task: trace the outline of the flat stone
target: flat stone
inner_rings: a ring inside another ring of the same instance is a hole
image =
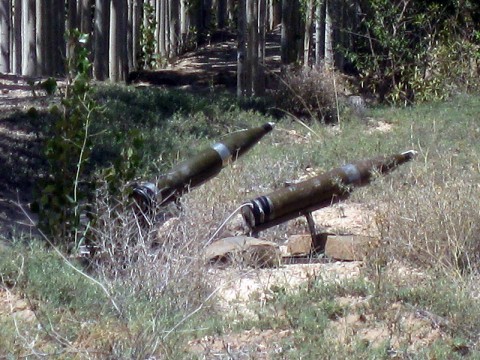
[[[286,243],[287,249],[287,254],[291,256],[300,255],[306,255],[310,253],[312,249],[312,239],[311,235],[307,234],[301,235],[293,235],[289,237]]]
[[[262,267],[273,267],[279,265],[281,256],[279,247],[277,243],[246,236],[236,236],[221,239],[209,245],[205,250],[205,254],[206,260],[210,263],[214,263],[229,264],[234,263],[241,264],[257,268]]]
[[[354,260],[363,260],[367,254],[371,243],[375,241],[373,237],[362,235],[328,235],[326,243],[325,252],[326,256],[339,260],[353,261]]]

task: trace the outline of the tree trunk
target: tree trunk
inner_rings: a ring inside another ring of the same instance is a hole
[[[47,58],[48,30],[48,26],[49,20],[47,17],[47,7],[50,5],[48,1],[41,1],[37,2],[36,11],[36,44],[37,66],[39,74],[44,75],[51,75],[47,70]]]
[[[333,17],[332,22],[336,25],[333,30],[333,49],[334,64],[336,68],[343,69],[345,60],[342,51],[334,51],[339,46],[344,49],[346,45],[346,32],[347,22],[346,5],[344,0],[341,0],[334,5],[336,5],[332,12]]]
[[[117,35],[119,32],[119,17],[118,13],[119,11],[118,6],[119,0],[111,0],[110,9],[110,17],[109,22],[110,26],[109,43],[108,47],[109,55],[109,79],[115,82],[119,80],[119,69],[118,56],[120,51],[119,46],[120,46],[117,40]]]
[[[5,73],[9,73],[11,70],[10,51],[11,45],[10,38],[11,40],[12,21],[11,14],[12,5],[10,0],[2,0],[0,3],[0,72]]]
[[[79,6],[79,9],[77,9],[77,0],[67,0],[67,29],[71,30],[80,27],[80,20],[81,8],[80,3],[81,5],[81,0],[78,1]]]
[[[51,21],[47,26],[51,27],[52,35],[52,58],[53,74],[65,74],[66,43],[64,35],[65,35],[66,24],[65,1],[63,0],[52,0],[53,4],[51,8],[50,17]]]
[[[128,68],[127,53],[127,0],[112,0],[110,11],[110,44],[109,48],[110,52],[110,64],[109,75],[111,80],[116,82],[119,81],[124,81],[126,78]]]
[[[35,0],[23,0],[22,9],[22,71],[22,75],[29,76],[33,76],[37,74],[36,53],[36,36],[35,32],[36,24],[36,15]]]
[[[247,0],[238,0],[238,33],[237,62],[237,96],[241,97],[245,96],[246,90],[246,68],[245,64],[246,58],[246,45],[247,21],[246,4]]]
[[[12,72],[16,74],[21,74],[22,52],[22,36],[15,36],[15,34],[21,34],[21,28],[22,0],[14,0],[13,27],[13,49],[14,51],[12,63]]]
[[[299,34],[299,26],[300,22],[299,15],[299,4],[298,0],[282,0],[282,18],[281,41],[281,51],[282,63],[286,65],[295,62],[298,57],[298,47],[297,38]]]
[[[218,0],[217,11],[217,25],[218,29],[223,29],[227,26],[226,25],[227,0]]]
[[[87,34],[91,34],[93,30],[92,15],[92,0],[76,0],[79,1],[79,8],[78,19],[79,23],[78,27],[81,32]]]
[[[268,0],[269,2],[269,30],[273,30],[277,25],[281,23],[282,11],[282,1],[280,0]]]
[[[178,40],[180,31],[180,4],[179,0],[169,0],[169,29],[170,57],[175,57],[179,52],[178,46],[179,42]]]
[[[232,26],[234,25],[235,17],[235,1],[233,0],[227,0],[227,15],[229,23],[229,24],[227,25]]]
[[[325,23],[324,0],[317,0],[315,11],[315,65],[320,67],[325,57]]]
[[[209,28],[211,21],[211,10],[212,0],[199,0],[199,5],[200,7],[198,13],[197,27],[198,35],[198,39],[199,45],[205,41]]]
[[[127,35],[126,33],[127,41],[127,64],[128,72],[129,72],[134,68],[133,63],[134,59],[133,44],[133,17],[134,15],[133,10],[134,0],[127,0]]]
[[[331,4],[332,6],[331,0],[325,0],[325,63],[326,67],[332,69],[334,65],[333,46],[333,37],[332,16],[332,9]]]
[[[109,46],[109,36],[110,0],[96,0],[95,6],[94,33],[94,77],[98,80],[105,80],[108,76],[109,52],[108,50]]]
[[[310,48],[312,33],[312,24],[314,12],[314,0],[308,0],[307,4],[306,13],[305,25],[304,42],[304,56],[303,54],[304,60],[304,66],[307,67],[309,66]]]
[[[259,0],[258,9],[258,69],[256,78],[255,89],[255,93],[258,97],[264,95],[265,89],[265,44],[266,24],[267,14],[266,10],[267,4],[267,0]]]
[[[189,14],[187,6],[187,0],[180,0],[180,42],[179,47],[180,47],[182,51],[186,49],[185,48],[187,44],[189,32]]]
[[[274,0],[267,0],[267,5],[268,27],[268,31],[274,30],[273,29],[273,18],[274,10],[273,6]]]
[[[132,12],[132,48],[131,52],[132,60],[132,64],[131,69],[134,70],[138,69],[139,66],[138,61],[138,57],[140,50],[141,31],[141,27],[143,16],[143,10],[144,0],[132,0],[133,4]]]
[[[202,0],[204,4],[204,33],[208,33],[211,29],[210,28],[212,24],[212,0]]]
[[[246,0],[247,22],[247,33],[246,56],[246,96],[248,97],[252,96],[253,92],[253,88],[254,70],[256,64],[254,63],[255,55],[258,50],[256,41],[255,36],[255,25],[256,19],[254,19],[254,14],[255,0]]]
[[[167,0],[157,0],[156,7],[156,13],[157,31],[156,29],[157,37],[157,46],[158,50],[156,51],[161,55],[162,59],[167,57],[167,49],[166,45],[167,40],[166,33],[166,21],[165,23],[166,18],[167,4],[166,5]]]

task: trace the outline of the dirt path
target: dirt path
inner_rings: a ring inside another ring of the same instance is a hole
[[[139,71],[131,73],[128,80],[129,83],[146,83],[159,86],[170,86],[181,87],[185,89],[198,90],[205,88],[225,88],[229,90],[234,91],[236,87],[237,43],[235,35],[227,33],[221,33],[214,38],[212,42],[202,46],[194,51],[181,55],[164,69],[156,71]],[[279,30],[267,35],[266,39],[265,58],[265,65],[267,88],[272,87],[275,82],[275,77],[274,73],[278,72],[281,64],[280,49],[280,37]]]

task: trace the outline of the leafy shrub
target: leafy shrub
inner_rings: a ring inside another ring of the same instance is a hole
[[[300,117],[314,119],[328,123],[337,120],[337,110],[339,94],[344,94],[345,83],[338,74],[332,71],[320,68],[310,68],[306,69],[302,68],[297,70],[287,69],[282,77],[279,85],[279,89],[274,92],[274,98],[277,107],[286,112]]]
[[[463,39],[453,36],[449,34],[445,34],[435,47],[429,52],[428,61],[425,68],[417,67],[415,70],[415,75],[412,80],[412,88],[416,95],[416,102],[422,102],[449,98],[451,95],[466,92],[478,92],[480,88],[479,76],[480,72],[480,47],[479,38]]]
[[[411,2],[404,0],[377,0],[368,2],[365,6],[359,32],[361,36],[356,37],[354,49],[344,49],[347,56],[360,72],[360,83],[363,90],[377,95],[380,102],[387,102],[397,104],[406,104],[443,99],[449,96],[455,88],[471,89],[474,82],[478,88],[478,38],[475,38],[475,23],[472,19],[476,5],[470,4],[466,6],[450,3],[447,7],[434,1],[429,3],[427,7],[423,2]]]

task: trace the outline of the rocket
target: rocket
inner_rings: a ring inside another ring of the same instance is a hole
[[[178,164],[167,173],[161,176],[156,183],[150,182],[145,182],[134,185],[133,192],[133,197],[140,209],[145,212],[153,209],[158,205],[165,205],[170,202],[177,199],[189,190],[202,184],[219,174],[222,169],[248,151],[268,133],[273,129],[274,123],[269,122],[259,127],[243,130],[229,134],[221,141],[202,151],[192,158],[186,160]]]
[[[355,187],[366,185],[372,181],[376,173],[387,174],[402,164],[411,160],[417,154],[413,149],[399,154],[388,156],[382,156],[367,160],[360,161],[348,164],[302,182],[291,185],[247,202],[242,208],[242,215],[246,223],[254,233],[309,213],[320,208],[328,206],[348,197]]]

